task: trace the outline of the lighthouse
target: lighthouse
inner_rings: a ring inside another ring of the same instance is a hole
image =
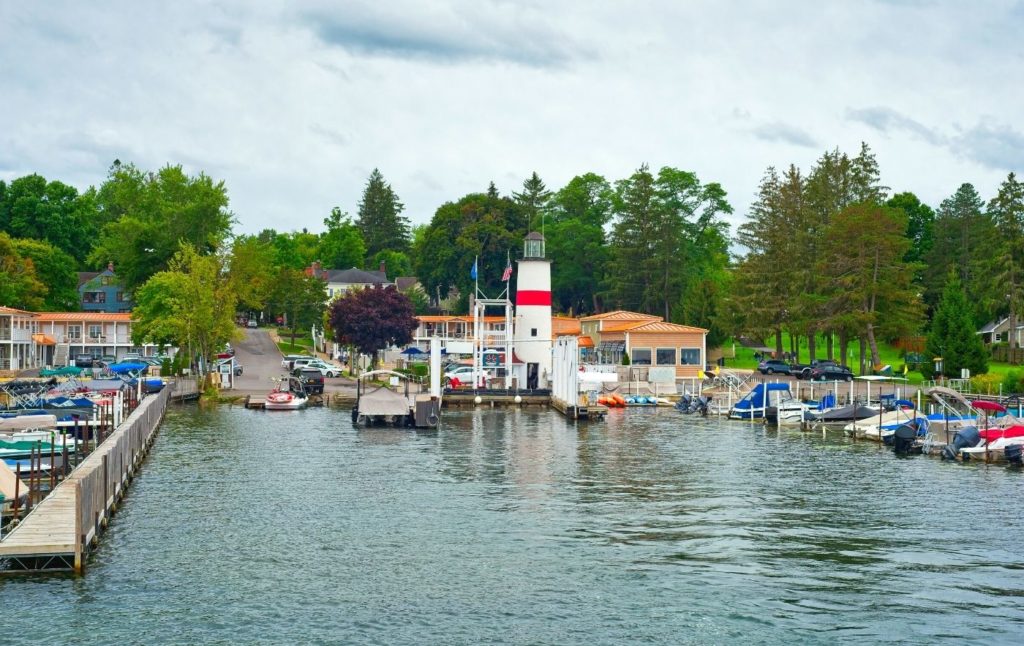
[[[545,239],[539,232],[531,232],[525,236],[523,258],[518,261],[517,284],[515,304],[514,347],[516,357],[525,364],[525,373],[519,384],[528,388],[548,388],[551,371],[552,329],[551,319],[552,311],[550,261],[545,258]]]

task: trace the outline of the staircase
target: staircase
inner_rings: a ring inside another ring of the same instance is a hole
[[[56,346],[53,358],[53,365],[56,367],[63,367],[69,365],[69,343],[58,343]]]

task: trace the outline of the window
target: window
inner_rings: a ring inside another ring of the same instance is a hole
[[[631,355],[631,363],[634,365],[651,365],[651,348],[633,348]]]
[[[113,282],[113,277],[109,275],[104,275],[106,276],[101,276],[101,280],[100,281],[101,285],[106,286],[110,286]]]
[[[676,365],[676,352],[675,348],[656,348],[656,365],[663,366],[672,366]]]
[[[101,336],[101,332],[102,326],[100,325],[89,325],[89,339],[97,339]]]
[[[101,291],[97,292],[83,292],[83,303],[106,303],[106,293]]]
[[[68,334],[69,338],[80,339],[82,335],[82,329],[80,325],[70,325],[68,328]]]
[[[535,337],[538,335],[538,331],[537,328],[531,328],[531,337]]]
[[[117,302],[130,302],[131,298],[130,294],[125,292],[117,292]]]
[[[697,348],[680,348],[680,364],[685,365],[699,365],[701,361],[701,351]]]

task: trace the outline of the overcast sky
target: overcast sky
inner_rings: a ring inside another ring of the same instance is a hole
[[[828,147],[855,153],[862,139],[874,147],[886,185],[915,193],[934,206],[964,182],[973,182],[986,200],[1009,171],[1024,172],[1024,2],[934,2],[927,0],[774,2],[557,0],[517,2],[503,0],[370,2],[0,2],[0,179],[36,172],[83,188],[101,183],[114,158],[151,170],[171,162],[225,181],[240,231],[319,229],[333,205],[354,214],[366,177],[378,166],[401,198],[413,223],[428,222],[438,205],[494,183],[506,194],[534,170],[554,189],[581,172],[595,171],[612,180],[628,176],[639,164],[680,167],[722,184],[741,219],[767,165],[808,167]]]

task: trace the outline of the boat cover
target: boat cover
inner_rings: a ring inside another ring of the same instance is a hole
[[[815,414],[814,419],[820,421],[833,421],[837,422],[842,421],[855,421],[877,416],[879,413],[877,409],[862,405],[849,405]]]
[[[25,415],[16,417],[4,418],[0,418],[0,431],[9,432],[40,428],[56,428],[57,424],[57,418],[52,415]]]
[[[357,403],[358,414],[372,416],[402,416],[410,414],[410,403],[408,397],[382,386],[361,395]]]

